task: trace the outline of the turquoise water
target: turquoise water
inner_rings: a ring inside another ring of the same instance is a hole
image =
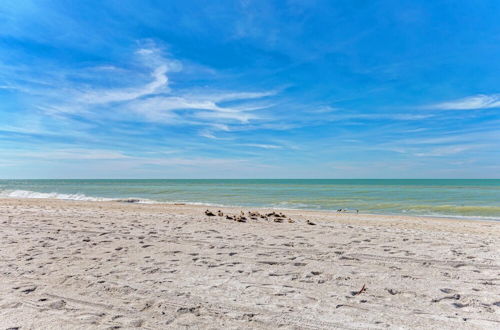
[[[104,200],[136,198],[146,203],[157,202],[175,202],[241,206],[260,206],[280,208],[331,210],[343,209],[358,210],[362,213],[424,215],[455,217],[500,219],[500,180],[487,179],[483,180],[440,179],[436,180],[357,179],[335,180],[287,180],[282,180],[0,180],[0,198],[52,198],[82,200]]]

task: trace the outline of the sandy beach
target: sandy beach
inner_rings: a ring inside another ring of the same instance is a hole
[[[281,210],[294,221],[280,223],[259,218],[242,223],[204,214],[205,206],[155,204],[151,205],[110,202],[3,199],[0,203],[0,329],[115,329],[119,328],[172,329],[189,328],[212,329],[333,329],[385,328],[432,329],[500,329],[500,223],[432,218]],[[249,208],[223,208],[222,213],[237,214]],[[263,213],[271,211],[251,209]]]

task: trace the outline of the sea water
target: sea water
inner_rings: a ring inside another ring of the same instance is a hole
[[[308,179],[282,179],[276,180],[256,179],[199,180],[189,179],[165,180],[0,180],[0,198],[46,198],[97,201],[136,199],[144,203],[184,203],[229,206],[266,207],[277,208],[327,210],[345,209],[362,213],[419,215],[452,217],[477,218],[500,220],[500,180],[496,179]]]

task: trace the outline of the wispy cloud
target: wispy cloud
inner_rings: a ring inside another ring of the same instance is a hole
[[[48,150],[35,152],[33,151],[27,152],[19,151],[13,152],[1,151],[6,156],[25,159],[46,160],[51,161],[55,160],[60,161],[83,160],[117,160],[130,159],[131,157],[126,155],[120,151],[112,150],[91,149],[76,148],[72,149],[68,149]]]
[[[256,148],[269,149],[282,149],[283,147],[278,145],[268,144],[258,144],[248,143],[246,144],[241,144],[244,146],[252,147]]]
[[[115,89],[99,89],[82,92],[77,101],[90,104],[95,104],[115,102],[120,102],[134,100],[145,96],[171,92],[168,85],[169,79],[166,73],[173,72],[177,72],[182,70],[182,66],[181,62],[164,55],[164,51],[149,41],[145,47],[140,48],[136,51],[139,61],[142,66],[152,68],[151,77],[151,81],[145,84],[134,87]],[[102,66],[99,68],[107,68],[105,71],[112,73],[120,70],[120,68],[113,66]]]
[[[229,94],[227,99],[225,94],[216,93],[212,95],[208,94],[191,95],[159,96],[154,96],[147,98],[134,101],[126,105],[129,110],[140,114],[146,119],[158,122],[168,123],[197,121],[198,125],[202,123],[209,124],[215,121],[229,122],[234,121],[245,123],[260,118],[253,111],[269,107],[265,105],[259,106],[223,106],[218,103],[233,100],[234,94]],[[270,95],[266,93],[247,93],[244,99],[249,99],[254,97],[258,98]],[[209,120],[202,122],[199,120]]]
[[[167,92],[168,77],[166,76],[167,68],[165,65],[161,65],[154,70],[151,75],[153,80],[145,85],[135,88],[102,90],[90,91],[81,95],[77,101],[90,104],[94,104],[116,102],[127,101],[132,100],[159,92]]]
[[[414,155],[418,157],[426,157],[430,156],[435,157],[439,157],[457,154],[476,148],[477,148],[477,146],[467,145],[453,145],[451,146],[447,146],[435,148],[432,148],[422,152],[415,152]]]
[[[122,70],[116,65],[107,65],[112,70],[96,70],[95,66],[81,74],[89,81],[102,79],[102,75],[108,75],[111,82],[119,80],[121,84],[133,85],[117,88],[112,85],[89,88],[80,82],[67,80],[54,81],[52,91],[43,93],[32,92],[40,97],[36,108],[50,116],[81,115],[94,119],[99,117],[108,118],[113,114],[119,118],[131,118],[135,121],[143,121],[161,124],[177,124],[203,126],[210,126],[213,131],[218,129],[213,125],[246,124],[262,118],[255,111],[269,108],[272,104],[265,99],[277,95],[282,90],[276,89],[261,91],[229,90],[225,89],[221,90],[202,88],[193,85],[189,89],[171,88],[170,73],[182,76],[183,65],[181,61],[172,58],[153,43],[149,42],[134,53],[139,65],[131,65],[136,69]],[[144,76],[149,76],[149,81],[142,83],[136,83],[144,80]],[[64,93],[60,92],[64,84]],[[33,84],[32,89],[38,89]]]
[[[401,113],[396,111],[392,112],[375,112],[369,113],[344,109],[340,107],[325,106],[313,107],[307,110],[307,116],[301,121],[311,121],[315,120],[330,121],[353,121],[357,120],[372,121],[382,120],[399,121],[418,121],[431,118],[435,116],[434,114],[430,113],[415,112],[411,113]]]
[[[500,94],[493,94],[487,95],[481,94],[479,95],[471,96],[460,99],[424,106],[428,109],[447,110],[474,110],[481,109],[500,108]]]
[[[124,164],[141,166],[142,165],[175,166],[180,166],[184,165],[191,166],[219,165],[230,166],[237,164],[247,163],[248,159],[228,158],[198,157],[172,157],[173,152],[156,152],[146,155],[127,155],[122,151],[116,150],[78,148],[68,149],[64,148],[53,150],[43,150],[36,152],[1,150],[2,154],[10,160],[23,159],[27,159],[41,161],[52,161],[54,160],[62,162],[83,161],[95,162],[104,161],[115,161]]]

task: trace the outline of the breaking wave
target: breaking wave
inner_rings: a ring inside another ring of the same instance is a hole
[[[68,194],[52,192],[47,193],[43,192],[39,192],[24,190],[0,190],[0,198],[8,198],[31,199],[53,199],[64,200],[87,201],[112,201],[132,203],[154,203],[154,201],[149,200],[145,199],[133,198],[112,198],[98,197],[88,196],[84,194]]]

